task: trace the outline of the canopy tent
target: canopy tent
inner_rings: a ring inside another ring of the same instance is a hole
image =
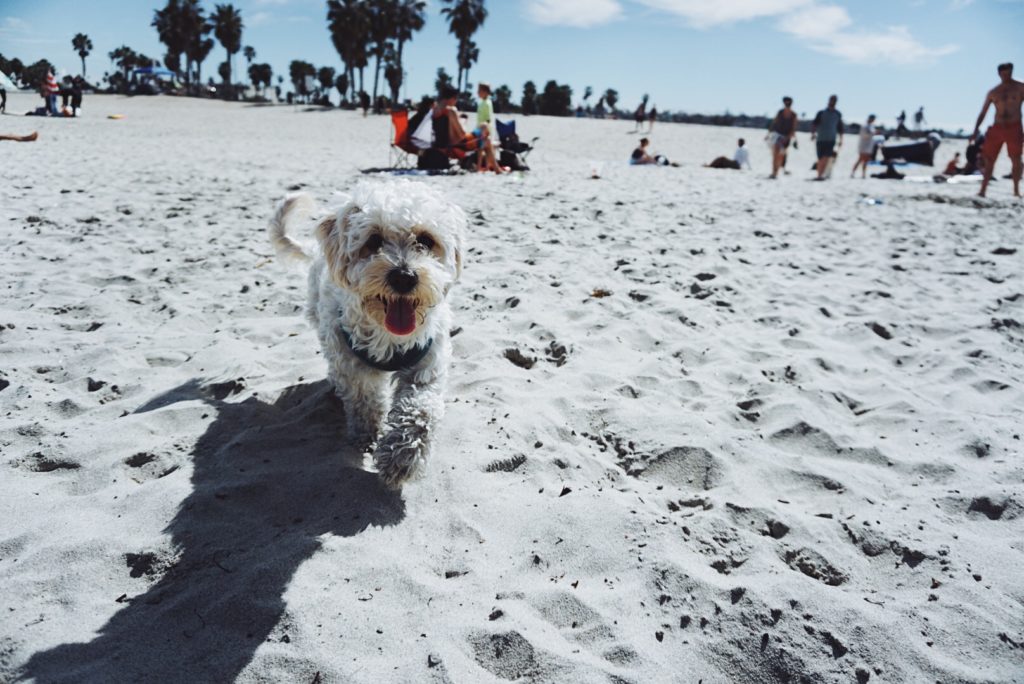
[[[18,89],[14,82],[5,74],[0,70],[0,88],[11,90],[16,90]]]
[[[157,78],[174,79],[177,75],[172,71],[157,67],[140,67],[135,69],[131,72],[133,76],[149,75]]]

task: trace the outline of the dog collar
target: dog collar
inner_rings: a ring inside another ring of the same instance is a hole
[[[365,349],[356,348],[349,332],[341,327],[342,335],[349,349],[364,363],[378,370],[391,372],[409,369],[417,365],[426,355],[432,346],[433,338],[429,339],[425,344],[415,346],[404,352],[396,352],[386,361],[379,361],[370,357]]]

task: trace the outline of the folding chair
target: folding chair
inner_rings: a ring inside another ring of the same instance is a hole
[[[416,167],[416,150],[409,144],[408,137],[409,116],[407,109],[402,108],[390,111],[393,134],[390,144],[389,164],[392,168],[403,169],[412,169]]]

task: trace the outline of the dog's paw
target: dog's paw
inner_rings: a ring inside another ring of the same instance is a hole
[[[411,437],[400,430],[393,430],[382,438],[376,446],[373,453],[374,463],[384,483],[390,488],[397,489],[416,475],[426,462],[426,446],[420,439]]]

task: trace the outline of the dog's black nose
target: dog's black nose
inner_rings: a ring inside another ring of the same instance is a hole
[[[418,283],[418,277],[415,272],[407,268],[397,268],[390,271],[387,276],[387,282],[396,293],[405,294],[412,291]]]

